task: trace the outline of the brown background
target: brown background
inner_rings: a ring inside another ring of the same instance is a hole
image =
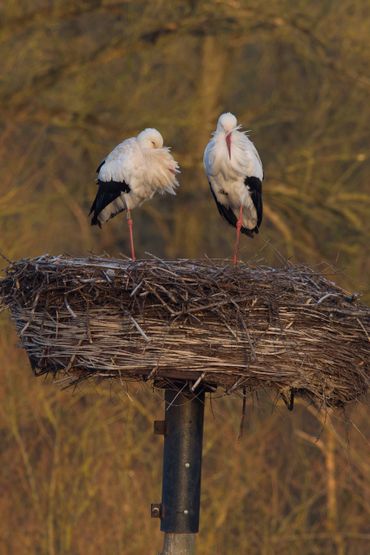
[[[159,197],[134,212],[137,251],[143,257],[146,251],[168,257],[230,256],[234,230],[222,222],[210,196],[202,168],[202,153],[220,112],[231,109],[250,132],[265,164],[265,217],[260,236],[252,241],[242,238],[243,259],[279,265],[281,256],[315,265],[335,265],[337,283],[362,293],[368,301],[370,178],[369,149],[369,45],[370,17],[368,3],[360,0],[287,1],[113,1],[5,0],[0,7],[0,172],[0,251],[12,259],[45,253],[129,253],[125,218],[118,217],[101,230],[91,229],[86,215],[95,193],[95,169],[101,159],[121,140],[150,125],[159,128],[182,168],[181,187],[176,198]],[[76,391],[64,391],[33,378],[6,314],[0,319],[0,454],[0,552],[5,554],[92,555],[144,555],[158,552],[161,540],[157,521],[149,520],[149,503],[160,499],[161,440],[152,436],[152,420],[161,416],[161,395],[143,386],[85,386]],[[369,450],[367,408],[362,402],[347,412],[319,417],[312,408],[299,404],[292,415],[269,395],[261,394],[260,399],[249,400],[247,430],[237,442],[241,403],[237,398],[215,400],[212,411],[207,406],[201,528],[199,554],[339,554],[362,555],[370,550],[368,463]]]

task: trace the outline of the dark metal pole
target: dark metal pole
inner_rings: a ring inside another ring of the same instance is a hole
[[[205,390],[200,388],[193,393],[188,386],[182,390],[165,389],[165,421],[155,423],[155,432],[164,434],[164,445],[162,499],[161,505],[152,505],[152,516],[157,510],[161,519],[161,529],[165,534],[164,550],[161,555],[173,554],[190,555],[194,554],[194,538],[199,529],[203,429]]]
[[[204,406],[205,392],[196,393],[165,390],[165,431],[163,469],[162,504],[161,527],[162,532],[185,533],[197,533],[199,529],[200,495],[203,433]]]

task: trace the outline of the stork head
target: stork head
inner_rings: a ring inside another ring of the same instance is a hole
[[[221,115],[218,120],[217,127],[217,132],[222,132],[225,134],[225,138],[229,156],[231,160],[231,136],[232,132],[236,129],[238,124],[237,119],[232,113],[228,112]]]
[[[153,128],[147,128],[138,134],[137,140],[142,148],[151,148],[149,149],[162,148],[163,146],[163,138],[159,131]]]

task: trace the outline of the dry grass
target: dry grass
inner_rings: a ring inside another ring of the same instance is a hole
[[[341,406],[357,398],[368,389],[370,309],[358,303],[356,298],[309,268],[288,265],[280,269],[265,267],[250,268],[242,263],[236,268],[225,262],[190,260],[165,261],[154,258],[135,262],[98,257],[80,258],[43,256],[10,264],[0,285],[3,305],[10,308],[22,345],[26,349],[36,374],[57,373],[64,384],[72,384],[88,378],[115,378],[119,380],[151,380],[160,385],[167,381],[189,380],[197,384],[201,382],[222,388],[227,392],[273,388],[280,393],[289,405],[296,394],[303,395],[322,407]]]

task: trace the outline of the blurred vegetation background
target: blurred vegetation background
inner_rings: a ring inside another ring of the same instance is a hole
[[[115,0],[4,0],[0,6],[0,168],[0,251],[11,259],[46,253],[129,253],[125,219],[119,216],[101,230],[91,228],[86,214],[96,191],[95,170],[100,160],[120,141],[148,126],[159,128],[182,168],[181,187],[176,198],[158,197],[134,212],[138,256],[148,251],[166,257],[230,256],[234,231],[221,221],[211,198],[202,167],[202,153],[221,111],[234,111],[257,146],[265,167],[265,217],[260,235],[252,241],[244,239],[240,255],[248,261],[278,264],[281,256],[313,265],[330,264],[337,269],[334,279],[343,286],[363,293],[368,301],[370,180],[369,144],[370,132],[370,5],[364,0],[294,0],[173,0],[129,1]],[[147,387],[87,385],[76,391],[60,391],[55,385],[34,379],[6,314],[0,319],[0,443],[0,554],[97,555],[141,555],[159,552],[161,540],[157,522],[149,518],[149,503],[160,500],[161,441],[152,436],[152,421],[163,413],[161,395]],[[370,552],[369,429],[366,404],[358,404],[348,411],[322,415],[301,403],[291,415],[275,400],[263,395],[248,406],[247,429],[238,441],[241,403],[237,398],[216,399],[207,409],[199,554],[308,555],[320,554],[361,555]]]

